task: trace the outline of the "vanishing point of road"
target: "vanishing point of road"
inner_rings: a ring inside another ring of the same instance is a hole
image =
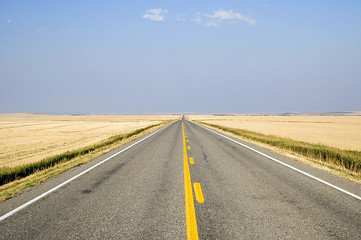
[[[34,187],[25,190],[20,194],[6,201],[0,202],[0,239],[199,239],[361,239],[361,185],[341,178],[251,144],[223,136],[198,124],[183,119],[175,122],[151,134],[110,152],[84,165],[77,167]]]

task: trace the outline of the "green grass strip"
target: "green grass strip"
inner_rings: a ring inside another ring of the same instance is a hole
[[[359,173],[361,172],[361,151],[344,150],[333,147],[326,146],[318,144],[313,144],[301,141],[294,140],[286,138],[283,138],[271,135],[267,135],[255,132],[242,129],[235,129],[207,123],[203,122],[198,122],[230,133],[231,133],[244,138],[259,142],[283,149],[289,150],[295,153],[299,154],[303,156],[312,158],[344,167],[352,171]]]
[[[70,151],[50,157],[44,159],[38,162],[36,162],[19,166],[13,168],[5,167],[0,168],[0,185],[8,183],[17,179],[23,178],[32,174],[37,171],[45,169],[53,166],[59,163],[65,162],[75,158],[79,156],[85,155],[89,153],[104,147],[111,145],[120,141],[126,139],[143,132],[149,129],[160,125],[161,124],[156,124],[144,128],[138,129],[130,133],[122,135],[113,136],[97,144],[92,145],[82,148]]]

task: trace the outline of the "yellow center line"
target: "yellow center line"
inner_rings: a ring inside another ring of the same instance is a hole
[[[186,147],[189,149],[187,150],[190,150],[190,146]]]
[[[204,201],[204,199],[200,183],[195,183],[193,184],[195,193],[196,200],[200,203],[203,203]]]
[[[187,235],[187,239],[190,240],[198,240],[198,234],[196,218],[194,204],[192,186],[189,168],[188,161],[186,146],[185,136],[184,129],[184,123],[182,120],[183,140],[183,145],[184,167],[184,178],[185,200],[185,207],[186,217]]]
[[[189,142],[188,138],[186,141],[187,142]]]
[[[191,165],[192,164],[193,166],[194,162],[194,161],[192,157],[189,157],[189,161]]]

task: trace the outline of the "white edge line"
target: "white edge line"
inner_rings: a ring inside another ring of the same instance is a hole
[[[212,132],[229,140],[257,153],[272,160],[289,168],[300,173],[309,177],[322,183],[340,191],[349,195],[359,200],[361,200],[361,197],[357,195],[347,191],[330,183],[312,175],[299,169],[292,166],[261,152],[246,145],[241,143],[222,134],[197,123],[193,122],[194,123],[199,126]]]
[[[162,130],[170,126],[176,122],[175,120],[174,122],[169,124],[158,130],[154,132],[140,140],[125,148],[105,159],[91,167],[87,169],[73,177],[60,184],[44,193],[25,203],[0,217],[0,222],[4,220],[10,216],[23,209],[41,199],[60,188],[76,179],[95,168],[104,163],[123,152],[136,145],[147,139]]]

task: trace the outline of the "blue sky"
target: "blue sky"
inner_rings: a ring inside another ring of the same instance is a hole
[[[170,113],[245,113],[268,112],[316,112],[361,110],[361,1],[229,1],[225,0],[181,1],[106,1],[64,0],[60,1],[38,0],[31,1],[3,0],[0,5],[0,112],[77,113],[93,114]]]

